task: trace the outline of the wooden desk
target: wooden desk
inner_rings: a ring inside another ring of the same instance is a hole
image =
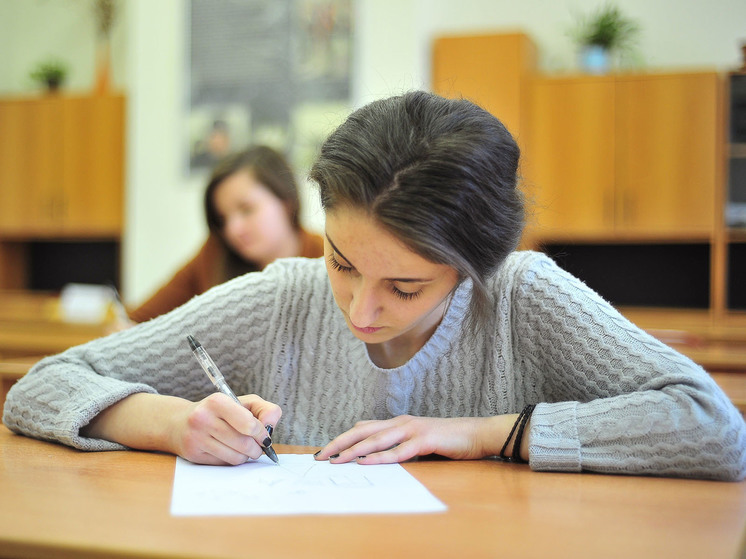
[[[734,558],[739,554],[746,521],[746,484],[585,474],[552,474],[531,472],[528,467],[485,460],[462,462],[427,460],[405,464],[406,468],[450,508],[446,513],[410,515],[306,516],[291,517],[172,517],[169,513],[175,459],[170,455],[132,451],[87,453],[11,434],[4,426],[0,431],[0,557],[165,557],[246,558],[425,557],[429,559],[465,557],[580,558]],[[277,445],[278,452],[308,452],[313,449]]]

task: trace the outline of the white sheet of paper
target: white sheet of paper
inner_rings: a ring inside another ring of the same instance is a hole
[[[177,516],[241,515],[346,514],[395,513],[420,513],[445,511],[447,507],[430,493],[426,488],[399,464],[376,465],[338,464],[314,460],[312,455],[281,454],[279,466],[263,455],[259,460],[236,466],[218,466],[196,465],[177,456],[170,514]]]

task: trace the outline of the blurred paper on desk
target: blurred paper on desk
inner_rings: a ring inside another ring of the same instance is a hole
[[[63,287],[60,298],[60,318],[65,322],[75,323],[98,324],[104,323],[111,308],[116,302],[114,294],[109,286],[102,285],[70,283]]]

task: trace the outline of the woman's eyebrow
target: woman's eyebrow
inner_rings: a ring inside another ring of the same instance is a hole
[[[354,266],[344,255],[336,246],[329,236],[325,233],[326,238],[335,252],[340,256],[349,264],[354,268]]]
[[[431,279],[412,278],[385,278],[386,281],[406,283],[428,283],[434,280]],[[354,264],[339,250],[329,236],[325,232],[325,237],[330,244],[334,251],[343,259],[353,268],[355,268]]]

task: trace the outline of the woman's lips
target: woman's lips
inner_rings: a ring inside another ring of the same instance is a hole
[[[355,323],[350,322],[355,330],[361,333],[366,334],[371,334],[381,330],[381,327],[364,327],[362,328],[355,325],[353,324]]]

